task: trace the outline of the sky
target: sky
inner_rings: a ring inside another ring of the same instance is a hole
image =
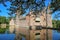
[[[0,10],[3,12],[0,12],[0,16],[4,16],[9,17],[8,13],[9,11],[5,9],[9,8],[11,3],[9,2],[4,3],[8,6],[6,7],[4,7],[3,4],[0,4]],[[51,0],[46,0],[45,3],[46,7],[48,4]],[[55,15],[52,15],[52,19],[53,17]],[[56,11],[55,13],[57,13]],[[28,11],[27,12],[28,14]],[[26,15],[26,14],[25,13],[25,15]]]
[[[11,3],[10,2],[6,2],[7,7],[3,7],[5,6],[2,4],[0,4],[0,8],[1,12],[0,11],[0,16],[4,16],[8,17],[9,16],[8,13],[9,11],[5,9],[9,8]]]

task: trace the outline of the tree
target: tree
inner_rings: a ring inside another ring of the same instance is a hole
[[[53,11],[53,12],[58,11],[60,10],[60,0],[51,0],[51,7]]]
[[[28,9],[32,10],[36,12],[36,11],[40,11],[44,8],[45,4],[44,1],[46,0],[0,0],[0,4],[1,3],[5,6],[6,6],[5,3],[5,2],[10,1],[11,3],[11,7],[7,10],[10,10],[9,14],[11,15],[12,14],[17,12],[18,9],[20,13],[20,14],[24,14],[27,9]]]
[[[53,26],[55,27],[59,27],[59,22],[60,14],[59,10],[60,12],[60,0],[51,0],[51,3],[50,8],[52,9],[52,13],[56,12],[57,10],[57,12],[54,17]]]
[[[15,7],[16,11],[15,12],[17,11],[21,14],[20,15],[24,14],[28,8],[31,12],[31,10],[35,12],[36,14],[37,11],[41,11],[45,5],[44,6],[44,1],[46,0],[40,0],[42,1],[37,0],[39,1],[35,0],[25,0],[21,1],[23,0],[19,1],[17,0],[16,2],[16,0],[12,2],[11,6],[15,6],[16,8]],[[18,10],[19,10],[20,11],[18,11]]]
[[[53,27],[56,28],[60,28],[60,20],[52,20]]]
[[[9,19],[5,18],[7,17],[1,16],[0,17],[0,24],[4,24],[4,23],[8,24],[9,23]]]
[[[6,23],[6,17],[0,16],[0,24],[5,23]]]

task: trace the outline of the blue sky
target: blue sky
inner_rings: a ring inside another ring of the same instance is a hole
[[[5,9],[9,8],[11,3],[10,2],[6,2],[6,5],[9,5],[6,7],[4,7],[3,4],[0,4],[0,10],[3,12],[0,12],[0,16],[4,16],[8,17],[10,15],[7,14],[9,11]]]
[[[7,7],[4,7],[3,4],[0,4],[0,10],[3,12],[0,12],[0,16],[4,16],[8,17],[9,16],[8,13],[9,11],[5,9],[9,8],[11,3],[10,2],[6,2]],[[45,3],[46,7],[48,4],[51,0],[46,0]],[[52,15],[52,19],[53,17],[55,15]],[[56,11],[55,13],[57,13]],[[28,12],[28,11],[27,10],[27,12]]]

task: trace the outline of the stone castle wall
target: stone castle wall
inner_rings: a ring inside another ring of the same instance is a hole
[[[51,19],[51,15],[50,14],[47,14],[47,21],[46,21],[46,12],[41,12],[41,13],[39,13],[38,17],[35,16],[34,14],[32,14],[31,12],[26,17],[23,18],[20,18],[20,21],[19,21],[19,27],[17,28],[17,26],[16,26],[16,29],[17,29],[16,33],[19,33],[19,34],[16,34],[16,36],[18,35],[20,35],[20,37],[18,37],[18,38],[16,37],[18,40],[20,40],[22,36],[24,35],[25,38],[26,38],[26,40],[37,40],[38,38],[39,40],[46,40],[46,36],[47,34],[46,34],[46,29],[38,30],[36,29],[39,26],[39,27],[52,27],[52,19]],[[48,30],[48,38],[49,40],[52,40],[52,30]],[[39,20],[39,22],[36,21],[36,20]],[[47,26],[46,26],[46,22],[47,22]],[[31,27],[31,30],[29,29]],[[22,36],[21,35],[22,35]]]

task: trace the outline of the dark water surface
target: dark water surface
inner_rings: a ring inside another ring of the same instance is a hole
[[[0,40],[14,40],[15,38],[15,34],[0,34]],[[53,39],[51,40],[60,40],[60,33],[55,30],[54,29],[52,33],[52,37]],[[21,39],[24,40],[26,38]]]

